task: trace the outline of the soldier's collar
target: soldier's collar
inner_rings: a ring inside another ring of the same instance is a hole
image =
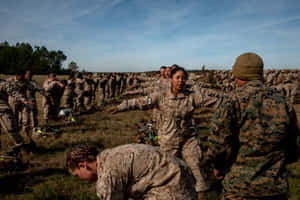
[[[171,99],[180,99],[185,98],[185,91],[186,93],[185,87],[182,92],[177,95],[179,96],[175,96],[173,92],[172,91],[172,87],[169,87],[168,94],[168,98]]]

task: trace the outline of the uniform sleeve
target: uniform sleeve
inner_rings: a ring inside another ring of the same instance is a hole
[[[158,102],[158,101],[160,94],[159,95],[158,91],[147,96],[142,97],[128,100],[123,101],[118,107],[118,110],[121,111],[137,109],[146,109],[154,107]]]
[[[30,90],[39,92],[40,94],[44,96],[48,96],[49,94],[44,90],[46,89],[44,89],[35,81],[28,82],[30,81],[26,82],[27,87],[30,89]]]
[[[234,126],[235,117],[234,110],[233,102],[231,100],[224,98],[213,117],[210,126],[210,134],[208,138],[208,143],[207,160],[214,168],[218,169],[222,169],[227,168],[223,164],[228,162],[232,156],[233,144],[235,142],[234,137],[234,133],[238,130]]]
[[[300,142],[299,130],[296,113],[292,105],[288,105],[289,115],[289,125],[287,126],[288,130],[287,131],[288,135],[287,140],[285,144],[287,149],[286,150],[287,157],[286,161],[288,164],[291,163],[297,162],[299,158],[300,151],[299,140]]]
[[[100,200],[124,200],[124,187],[125,187],[115,174],[114,171],[105,170],[100,173],[104,175],[102,175],[98,177],[98,180],[96,186],[96,191],[97,195]]]
[[[21,93],[19,92],[18,88],[8,82],[6,82],[6,84],[4,86],[8,95],[13,97],[16,98],[17,102],[18,101],[24,102],[27,101],[26,97]]]
[[[195,85],[193,88],[194,94],[194,106],[197,107],[214,107],[216,108],[220,104],[222,95],[221,93],[217,91],[213,92],[211,90],[203,89]]]

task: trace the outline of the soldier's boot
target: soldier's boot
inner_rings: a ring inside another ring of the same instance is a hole
[[[209,200],[208,192],[204,192],[206,191],[202,192],[198,192],[198,200]]]

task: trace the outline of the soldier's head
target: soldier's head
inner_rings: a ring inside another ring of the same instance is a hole
[[[188,79],[188,75],[187,71],[183,68],[181,67],[177,67],[172,70],[170,74],[170,80],[172,87],[173,91],[182,91],[185,86],[186,80]]]
[[[87,76],[90,80],[91,79],[93,75],[90,71],[89,73],[88,71]]]
[[[176,64],[174,64],[171,66],[171,70],[175,69],[173,68],[178,68],[180,66]]]
[[[82,73],[78,72],[77,71],[76,78],[81,79],[83,78]]]
[[[166,66],[161,66],[160,69],[160,76],[162,77],[166,76],[165,75]]]
[[[52,72],[50,74],[49,72],[48,78],[51,82],[52,81],[56,80],[56,73]]]
[[[32,74],[30,70],[27,70],[25,74],[25,79],[31,80],[32,78]]]
[[[86,145],[77,145],[79,146],[75,146],[70,149],[67,155],[66,165],[68,169],[69,172],[74,176],[78,176],[80,179],[89,181],[90,182],[96,182],[97,180],[97,169],[96,162],[98,153],[99,153],[97,149],[94,147]]]
[[[24,80],[25,72],[23,69],[18,69],[16,72],[16,79],[20,81]]]
[[[245,53],[237,57],[237,58],[233,66],[232,72],[236,79],[238,86],[243,86],[246,82],[254,80],[263,80],[263,71],[264,65],[263,61],[261,57],[254,53]]]
[[[165,71],[165,76],[166,78],[170,78],[171,71],[171,67],[167,67]]]

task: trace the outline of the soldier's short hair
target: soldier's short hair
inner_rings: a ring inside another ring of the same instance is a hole
[[[160,69],[166,69],[168,67],[164,66],[161,66]]]
[[[72,147],[67,154],[67,158],[66,163],[67,168],[73,170],[77,168],[79,168],[79,163],[84,162],[91,162],[96,161],[96,158],[99,152],[96,147],[91,146],[87,145],[79,145]]]

